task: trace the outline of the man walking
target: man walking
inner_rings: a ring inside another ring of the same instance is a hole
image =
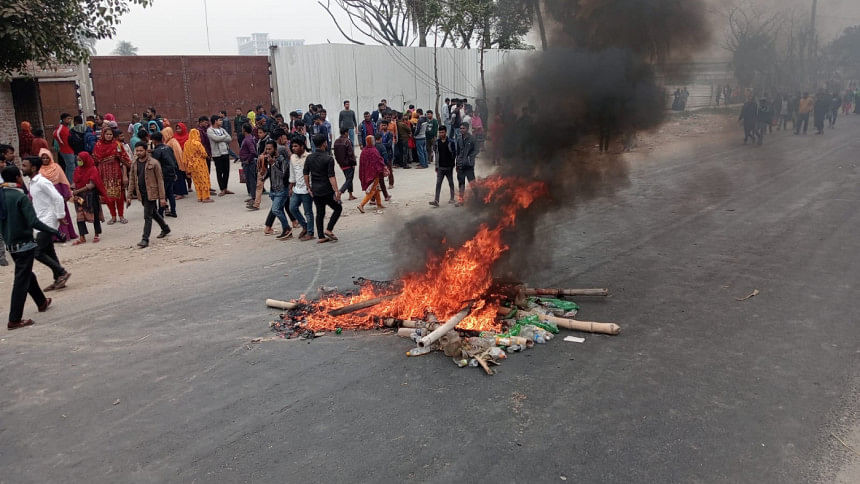
[[[450,190],[450,195],[449,204],[455,203],[455,194],[453,178],[453,172],[457,155],[457,146],[454,140],[447,137],[447,129],[444,125],[438,127],[438,139],[434,144],[433,151],[436,151],[436,179],[435,196],[434,201],[428,203],[431,205],[438,208],[441,188],[444,179],[447,178]]]
[[[355,168],[357,164],[353,145],[349,137],[349,131],[345,128],[341,128],[340,132],[340,136],[334,143],[334,155],[337,162],[343,172],[345,177],[345,181],[339,192],[343,194],[348,191],[349,193],[349,200],[355,200],[356,198],[353,194],[353,183],[355,172]]]
[[[289,194],[290,198],[289,211],[302,227],[302,231],[299,236],[299,240],[303,241],[312,240],[314,235],[313,201],[304,176],[304,168],[309,155],[306,151],[303,137],[298,137],[291,140],[290,144],[292,153],[289,164]],[[300,205],[304,212],[304,217],[299,210]]]
[[[439,126],[439,120],[434,118],[434,113],[432,110],[428,110],[426,114],[427,123],[426,132],[426,136],[427,158],[428,164],[434,163],[435,142],[438,135]]]
[[[243,172],[245,177],[246,188],[248,193],[248,197],[245,201],[246,205],[254,201],[256,196],[257,176],[257,166],[256,162],[257,154],[257,150],[255,141],[252,135],[252,129],[250,125],[244,124],[241,129],[242,133],[242,141],[240,148],[239,155]]]
[[[457,142],[456,164],[459,189],[459,201],[454,205],[458,207],[463,205],[466,185],[466,180],[468,180],[470,185],[475,182],[475,176],[474,169],[477,150],[473,137],[469,132],[470,127],[468,123],[462,122],[460,125],[460,137]]]
[[[64,171],[68,180],[72,182],[74,172],[76,165],[75,153],[69,139],[70,135],[70,127],[73,119],[71,115],[67,113],[62,113],[60,117],[60,123],[52,135],[59,148],[59,156],[62,161]]]
[[[825,119],[830,107],[830,98],[821,90],[816,96],[813,106],[814,113],[814,123],[817,135],[824,135],[824,130]]]
[[[216,171],[216,178],[220,190],[219,196],[229,195],[234,193],[227,189],[228,185],[230,165],[229,160],[229,144],[232,138],[222,127],[223,119],[220,115],[213,115],[210,120],[211,126],[207,129],[207,133],[211,146],[211,152]]]
[[[59,225],[65,218],[65,201],[51,182],[38,173],[43,163],[40,157],[26,157],[22,163],[23,174],[30,178],[29,192],[37,218],[46,225],[54,229],[58,229]],[[71,274],[60,265],[54,246],[53,237],[50,233],[43,231],[38,231],[35,238],[37,245],[35,259],[46,266],[52,271],[54,282],[44,288],[44,292],[64,288]]]
[[[37,305],[39,313],[46,311],[51,303],[51,299],[45,297],[32,270],[38,243],[33,239],[33,228],[65,240],[65,235],[41,222],[37,217],[32,205],[23,190],[18,187],[24,185],[19,169],[14,166],[6,166],[0,173],[4,182],[0,191],[0,232],[5,243],[5,247],[14,261],[15,269],[7,329],[12,330],[35,324],[31,319],[22,320],[23,311],[28,293]]]
[[[322,243],[339,240],[332,232],[342,212],[341,197],[337,185],[334,168],[335,161],[327,152],[327,140],[323,134],[315,134],[312,140],[317,150],[306,159],[303,172],[305,183],[311,190],[316,211],[316,226],[318,237],[318,243]],[[325,212],[327,206],[332,208],[332,215],[324,231]]]
[[[347,129],[350,141],[354,146],[355,130],[358,124],[355,112],[350,109],[350,101],[346,100],[343,104],[344,108],[339,114],[339,126],[340,130]]]
[[[158,212],[161,217],[168,216],[176,218],[176,204],[174,192],[174,183],[177,179],[178,163],[171,147],[164,144],[161,132],[155,132],[150,136],[154,146],[151,153],[151,157],[159,162],[163,179],[166,198],[168,202],[170,210],[166,212],[164,206],[158,208]]]
[[[752,139],[754,143],[756,140],[756,126],[758,114],[758,106],[753,99],[752,95],[749,95],[747,100],[743,106],[740,114],[738,120],[743,122],[745,136],[744,139],[744,144],[747,144],[748,140]]]
[[[800,135],[801,127],[802,125],[803,135],[807,134],[810,114],[812,112],[814,105],[813,99],[809,96],[808,92],[804,92],[798,104],[798,112],[797,124],[795,127],[795,135]]]
[[[158,212],[158,206],[167,207],[164,178],[162,173],[161,164],[146,153],[146,143],[142,141],[136,144],[134,149],[135,159],[130,171],[128,194],[126,206],[129,207],[133,198],[139,199],[143,205],[144,213],[144,227],[141,241],[136,245],[140,248],[148,248],[153,219],[159,225],[161,231],[157,238],[164,238],[170,233],[170,229]]]

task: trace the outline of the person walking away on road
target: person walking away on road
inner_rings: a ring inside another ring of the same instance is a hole
[[[245,183],[248,197],[245,201],[246,205],[251,204],[255,200],[257,180],[257,163],[256,165],[257,153],[256,143],[252,133],[252,129],[250,125],[244,124],[241,129],[242,133],[242,141],[240,145],[239,156],[241,161],[241,165],[245,178]]]
[[[423,109],[417,109],[415,114],[418,116],[418,120],[414,128],[413,134],[416,146],[417,158],[420,165],[416,168],[423,169],[428,168],[427,143],[426,145],[427,137],[426,132],[428,124],[428,119],[423,114]]]
[[[386,208],[382,204],[379,185],[387,169],[384,160],[378,151],[375,146],[375,139],[371,136],[367,136],[360,156],[359,177],[362,190],[367,193],[357,208],[361,213],[365,213],[364,206],[373,199],[378,209]]]
[[[758,111],[756,117],[756,135],[758,140],[757,142],[760,147],[763,143],[763,139],[768,130],[772,125],[772,112],[770,103],[766,98],[762,98],[758,107]]]
[[[268,166],[265,162],[262,156],[265,150],[265,147],[270,138],[267,132],[261,128],[253,128],[256,135],[255,141],[256,145],[256,174],[257,178],[255,191],[253,200],[246,205],[246,209],[254,211],[259,210],[264,190],[264,183],[267,176],[267,172]]]
[[[447,128],[444,126],[439,126],[438,139],[433,148],[436,153],[436,177],[435,196],[434,201],[428,203],[438,209],[439,205],[440,194],[443,180],[447,178],[450,191],[449,205],[455,203],[455,194],[453,178],[453,172],[457,155],[457,143],[452,139],[448,138],[447,133]]]
[[[794,134],[799,135],[802,127],[803,135],[807,134],[809,119],[814,107],[814,101],[807,92],[804,92],[798,103],[798,119]]]
[[[391,177],[391,172],[392,168],[390,162],[390,158],[386,158],[387,149],[382,140],[382,135],[378,132],[375,136],[375,146],[382,157],[386,168],[379,177],[379,188],[383,195],[386,201],[390,201],[391,197],[386,189],[385,182],[385,175]]]
[[[233,192],[227,189],[228,185],[230,164],[229,163],[229,152],[228,145],[232,138],[222,127],[223,118],[218,115],[213,115],[210,121],[211,125],[207,130],[207,135],[211,145],[211,151],[216,170],[216,178],[220,191],[218,196],[223,196],[233,194]]]
[[[6,166],[0,173],[4,182],[0,187],[0,232],[5,243],[5,248],[9,253],[15,264],[15,268],[7,329],[12,330],[35,324],[31,319],[23,320],[23,312],[28,293],[37,306],[39,312],[45,312],[51,304],[51,299],[45,297],[32,270],[38,245],[33,236],[33,229],[44,231],[65,241],[65,235],[40,221],[29,199],[22,188],[23,184],[20,170],[15,166]]]
[[[830,97],[822,91],[821,91],[816,95],[813,106],[814,123],[817,135],[823,135],[826,116],[830,111]]]
[[[334,168],[335,161],[327,152],[327,140],[323,135],[317,134],[311,139],[318,150],[306,159],[304,170],[305,183],[310,187],[316,211],[316,226],[318,237],[318,243],[322,243],[339,240],[332,232],[342,212],[340,196],[337,185]],[[332,214],[327,226],[324,228],[326,206],[332,208]]]
[[[192,179],[197,194],[198,202],[203,203],[212,203],[210,188],[210,174],[207,168],[207,153],[201,141],[199,130],[195,129],[190,131],[188,139],[184,146],[183,155],[189,175]]]
[[[120,223],[125,224],[129,222],[124,217],[124,193],[127,188],[128,178],[127,170],[130,166],[131,161],[121,143],[116,139],[113,129],[102,129],[101,137],[94,148],[93,155],[95,162],[105,189],[106,195],[104,200],[112,217],[106,224],[111,225],[116,224],[118,215]]]
[[[77,215],[77,224],[80,237],[73,245],[85,244],[87,231],[86,222],[93,223],[94,233],[93,243],[98,243],[102,232],[101,225],[104,219],[100,201],[100,197],[108,198],[101,178],[92,158],[87,152],[80,152],[78,156],[78,166],[74,174],[75,188],[72,193],[75,201],[75,207]]]
[[[73,148],[70,144],[70,128],[72,121],[72,116],[67,113],[62,113],[60,117],[60,122],[53,134],[54,140],[58,147],[59,159],[67,180],[73,178],[73,174],[75,166],[75,153]]]
[[[53,184],[55,188],[67,203],[72,197],[72,193],[70,184],[62,167],[54,162],[51,152],[47,149],[40,149],[39,156],[42,161],[42,167],[39,173]],[[78,236],[72,224],[72,220],[67,206],[65,206],[65,212],[64,223],[60,223],[59,231],[64,233],[63,241],[68,240],[76,239]]]
[[[160,163],[163,179],[166,198],[168,202],[170,210],[165,212],[165,207],[159,207],[158,212],[161,217],[168,216],[177,218],[176,209],[175,196],[173,190],[177,177],[178,164],[172,149],[163,142],[163,135],[159,132],[152,134],[153,149],[150,156]]]
[[[375,123],[372,121],[371,116],[369,112],[364,112],[363,116],[363,120],[359,126],[359,139],[360,147],[364,149],[365,143],[364,145],[367,136],[374,136],[378,130]]]
[[[174,132],[172,128],[168,126],[162,130],[163,143],[172,149],[176,163],[176,179],[173,185],[173,192],[176,200],[184,199],[189,193],[186,181],[188,177],[187,172],[187,164],[184,158],[184,154],[180,144],[175,138]]]
[[[334,155],[337,162],[343,172],[345,177],[345,181],[339,192],[342,194],[349,192],[349,200],[354,200],[358,197],[353,196],[353,182],[355,173],[356,161],[354,147],[349,136],[349,130],[341,127],[340,136],[334,143]]]
[[[744,131],[744,144],[747,144],[750,139],[754,142],[756,141],[756,126],[758,114],[758,106],[753,99],[752,95],[749,95],[741,110],[738,120],[743,123]]]
[[[137,245],[140,249],[148,247],[153,219],[162,230],[156,238],[164,238],[172,231],[158,212],[158,207],[167,207],[167,202],[163,176],[160,163],[147,154],[146,145],[140,141],[135,147],[135,160],[130,171],[130,178],[128,198],[126,203],[127,207],[131,205],[131,199],[136,198],[140,200],[143,206],[144,216],[144,224],[142,238]]]
[[[470,125],[464,122],[460,126],[460,137],[457,143],[457,150],[455,163],[457,170],[457,176],[459,188],[459,199],[455,206],[462,206],[464,202],[466,180],[468,180],[470,185],[475,182],[475,174],[474,170],[477,151],[472,135],[469,134]]]
[[[267,234],[271,233],[271,228],[275,217],[279,220],[282,226],[282,233],[276,238],[280,240],[287,240],[293,237],[290,224],[285,214],[285,206],[288,202],[289,196],[289,191],[287,186],[287,182],[289,175],[289,163],[285,152],[281,151],[277,148],[278,144],[274,140],[269,140],[266,145],[264,154],[268,165],[268,171],[270,183],[270,190],[269,195],[272,200],[272,204],[269,217],[266,224]]]
[[[355,112],[350,109],[350,101],[347,100],[343,102],[344,109],[339,114],[339,130],[347,129],[350,143],[354,145],[355,141],[355,130],[358,124]]]
[[[289,211],[298,222],[302,229],[298,239],[302,241],[312,240],[314,235],[314,224],[313,203],[309,188],[306,184],[304,176],[304,166],[310,154],[305,151],[304,137],[296,137],[289,142],[292,153],[289,163]],[[300,205],[304,212],[304,217],[299,209]],[[351,150],[352,145],[348,143]]]
[[[42,163],[40,157],[28,156],[22,160],[23,175],[30,177],[29,193],[37,218],[46,225],[54,229],[58,228],[61,222],[65,217],[65,201],[55,188],[52,183],[39,174]],[[54,240],[50,233],[42,231],[37,231],[35,240],[37,244],[35,259],[52,270],[54,281],[43,290],[48,291],[65,287],[71,275],[60,263],[54,247]]]

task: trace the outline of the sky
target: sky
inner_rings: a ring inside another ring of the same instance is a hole
[[[138,55],[235,55],[238,51],[236,37],[249,35],[254,32],[268,32],[271,39],[304,39],[306,44],[331,43],[347,43],[323,8],[314,0],[179,0],[155,0],[154,5],[145,9],[136,5],[122,18],[115,37],[97,42],[96,47],[98,55],[109,55],[119,40],[129,41],[138,48]],[[832,39],[848,26],[860,24],[860,0],[818,0],[818,27],[825,41]],[[810,9],[812,0],[706,0],[713,18],[724,18],[717,12],[724,12],[731,1],[750,4],[762,9],[778,8],[784,11],[795,9],[804,16]],[[721,39],[715,39],[713,48],[705,51],[707,56],[720,55],[723,51],[719,45]],[[203,3],[207,5],[209,29],[209,47],[207,43]],[[341,13],[342,25],[349,25]],[[535,38],[528,42],[537,43]]]

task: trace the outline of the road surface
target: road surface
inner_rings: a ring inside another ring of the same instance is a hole
[[[854,115],[822,137],[775,134],[760,148],[740,145],[740,131],[631,159],[630,184],[615,195],[554,216],[541,233],[553,263],[535,267],[527,279],[535,285],[611,287],[614,295],[606,301],[581,300],[583,319],[620,322],[624,332],[618,337],[587,335],[585,344],[554,341],[508,359],[492,378],[474,369],[459,369],[441,354],[407,359],[407,341],[375,332],[329,336],[309,342],[283,341],[249,344],[251,338],[269,335],[267,323],[276,314],[263,306],[265,297],[292,298],[322,285],[348,286],[352,276],[391,277],[392,226],[372,223],[331,245],[295,244],[286,249],[257,233],[238,235],[212,247],[207,258],[86,289],[67,296],[32,328],[0,334],[0,482],[563,482],[827,482],[857,459],[834,436],[857,448],[858,371],[860,364],[860,197],[858,170],[860,117]],[[455,213],[446,206],[433,213],[441,217]],[[736,301],[756,289],[761,293],[745,301]]]

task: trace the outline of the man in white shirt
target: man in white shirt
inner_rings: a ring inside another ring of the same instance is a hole
[[[66,208],[65,201],[51,182],[39,174],[42,164],[41,158],[35,157],[27,157],[22,162],[22,170],[24,175],[30,177],[29,191],[37,217],[44,224],[57,230],[61,222],[65,220]],[[42,290],[47,291],[64,288],[72,274],[65,270],[60,264],[53,243],[53,238],[51,234],[41,231],[37,231],[36,238],[37,245],[35,259],[51,269],[54,278],[54,282]]]
[[[314,224],[313,201],[304,177],[304,166],[309,154],[305,150],[304,139],[300,136],[292,139],[290,145],[292,153],[289,165],[289,211],[299,223],[303,229],[299,237],[301,241],[313,240],[314,236]],[[304,208],[304,218],[299,210],[299,204]]]
[[[233,138],[222,127],[223,119],[220,115],[213,115],[211,118],[211,125],[207,130],[207,134],[211,147],[212,158],[215,164],[216,172],[216,178],[220,189],[219,196],[229,195],[234,193],[227,189],[228,185],[230,168],[229,155],[229,144]]]

